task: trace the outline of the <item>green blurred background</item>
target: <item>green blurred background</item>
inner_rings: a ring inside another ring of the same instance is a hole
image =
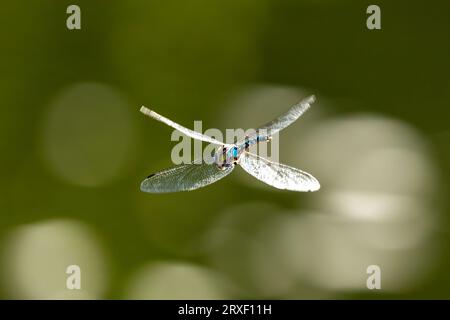
[[[448,181],[450,177],[449,128],[450,75],[449,2],[296,0],[162,1],[10,1],[1,4],[0,35],[0,273],[0,298],[115,298],[319,298],[450,298],[449,251],[450,246]],[[250,128],[270,120],[310,93],[319,99],[307,115],[280,135],[280,160],[313,173],[321,181],[322,189],[313,195],[278,191],[251,180],[241,169],[212,186],[193,192],[164,195],[143,194],[138,186],[146,175],[171,165],[170,154],[175,142],[170,141],[171,129],[138,113],[142,104],[192,129],[194,120],[203,120],[203,128]],[[78,264],[82,271],[82,290],[66,290],[66,268],[69,264]],[[366,266],[378,264],[382,271],[382,290],[366,289]],[[382,30],[366,29],[366,7],[374,3],[381,7]],[[81,30],[66,29],[66,7],[74,3],[81,7]]]

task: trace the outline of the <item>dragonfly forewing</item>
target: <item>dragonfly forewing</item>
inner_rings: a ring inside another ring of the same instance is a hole
[[[149,109],[144,106],[142,106],[140,110],[142,113],[175,129],[192,138],[198,140],[218,145],[228,145],[218,140],[198,132],[192,130],[182,126],[175,122],[159,114],[154,111]]]

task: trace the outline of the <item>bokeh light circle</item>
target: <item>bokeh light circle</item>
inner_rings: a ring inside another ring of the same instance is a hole
[[[151,263],[141,268],[132,278],[127,289],[127,298],[134,299],[227,299],[227,286],[223,279],[216,273],[206,268],[187,263],[173,262],[162,262],[157,262]]]
[[[86,226],[80,222],[69,220],[49,220],[19,227],[13,230],[5,240],[2,252],[2,277],[8,291],[12,297],[20,299],[95,299],[102,298],[106,287],[107,273],[103,249],[94,233]],[[67,268],[72,265],[80,266],[81,276],[81,289],[67,289],[66,282],[70,274],[66,274]]]
[[[134,138],[134,131],[132,117],[128,104],[124,97],[113,88],[99,83],[80,83],[65,88],[53,101],[44,119],[41,135],[43,157],[50,171],[60,178],[75,185],[86,186],[98,186],[106,183],[124,172],[124,168],[129,160],[133,148]]]

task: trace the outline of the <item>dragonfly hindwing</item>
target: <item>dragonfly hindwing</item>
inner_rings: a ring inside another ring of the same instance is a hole
[[[183,191],[188,191],[197,189],[213,183],[228,175],[233,170],[234,166],[224,167],[223,169],[219,169],[215,164],[209,164],[198,161],[194,161],[193,163],[179,165],[159,172],[151,175],[141,183],[141,190],[145,192],[154,193],[165,193]]]
[[[319,189],[320,185],[316,178],[315,178],[310,174],[293,167],[278,163],[275,163],[259,156],[248,152],[245,152],[241,155],[239,163],[244,170],[261,181],[279,189],[285,189],[295,191],[315,191]]]

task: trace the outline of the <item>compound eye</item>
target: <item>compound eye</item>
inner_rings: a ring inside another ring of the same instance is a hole
[[[237,147],[234,147],[233,150],[233,157],[237,157],[238,153],[238,151]]]

